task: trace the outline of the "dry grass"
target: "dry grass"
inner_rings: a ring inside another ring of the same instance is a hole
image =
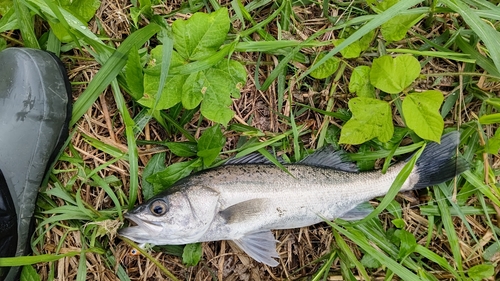
[[[275,231],[282,263],[279,267],[271,268],[255,262],[229,241],[203,243],[203,259],[198,266],[186,268],[179,257],[152,251],[153,256],[181,280],[266,280],[301,279],[316,273],[320,265],[314,262],[328,253],[335,245],[330,228],[324,223],[307,228]],[[262,83],[276,66],[280,58],[272,55],[262,55],[260,66],[256,66],[258,53],[236,53],[234,58],[246,64],[248,79],[240,99],[232,101],[236,115],[232,122],[250,125],[266,132],[278,133],[290,129],[278,115],[290,116],[290,106],[285,98],[285,104],[278,105],[275,84],[265,91],[257,90],[256,82]],[[67,149],[66,153],[72,157],[76,152],[83,161],[82,166],[91,170],[116,158],[91,146],[85,139],[86,135],[127,153],[127,145],[124,124],[118,112],[112,93],[108,89],[99,98],[73,129],[71,144],[74,150]],[[325,110],[328,99],[334,98],[334,108],[347,108],[347,102],[350,97],[346,82],[352,68],[368,62],[361,60],[350,61],[346,77],[341,80],[333,97],[328,97],[329,85],[307,79],[294,83],[287,94],[295,101]],[[131,31],[129,14],[130,2],[122,0],[103,0],[101,6],[89,26],[94,33],[108,35],[116,47]],[[118,238],[114,238],[106,245],[100,245],[113,253],[117,261],[122,264],[131,280],[163,280],[164,276],[151,261],[140,255],[131,255],[131,248]],[[477,246],[461,220],[454,220],[460,243],[464,264],[467,268],[483,262],[481,248],[493,239],[492,230],[487,227],[482,216],[468,216],[467,219],[481,243]],[[72,185],[74,194],[80,187],[82,200],[97,210],[111,208],[113,203],[103,190],[92,185],[92,181],[84,180],[72,162],[60,161],[55,168],[64,172],[57,174],[57,179],[65,185]],[[88,53],[73,49],[61,55],[73,84],[73,96],[76,100],[101,67]],[[319,30],[333,26],[324,16],[319,6],[310,5],[305,7],[295,7],[294,11],[297,16],[293,21],[293,32],[284,34],[288,37],[303,40]],[[41,253],[61,253],[82,248],[81,233],[77,228],[70,232],[64,223],[48,229],[38,250]],[[398,197],[402,204],[408,231],[414,234],[420,244],[425,244],[429,222],[426,216],[422,216],[416,207],[430,199],[424,195],[411,193]],[[120,280],[101,255],[89,253],[87,257],[87,279],[102,280]],[[97,173],[102,179],[114,175],[118,180],[114,187],[127,194],[129,186],[129,165],[126,158],[111,164]],[[417,90],[437,89],[450,94],[457,80],[462,88],[462,76],[437,77],[429,76],[416,85]],[[297,123],[307,123],[312,133],[301,139],[307,147],[314,147],[317,132],[325,116],[311,111],[307,111],[297,118]],[[77,273],[79,257],[63,258],[55,263],[57,280],[74,280]],[[186,140],[180,135],[168,135],[153,120],[146,127],[139,139],[162,141],[179,141]],[[422,74],[462,71],[464,67],[461,63],[435,58],[423,69]],[[472,120],[481,106],[481,101],[474,101],[456,109],[461,119],[445,119],[446,126],[452,126]],[[430,245],[431,250],[450,260],[454,259],[442,230],[434,229],[434,235]],[[453,25],[445,18],[430,29],[417,24],[411,32],[431,39],[441,33],[445,25]],[[148,145],[138,145],[140,173],[153,154],[167,149]],[[199,126],[199,115],[195,115],[189,125],[184,127],[197,136],[211,123],[205,121]],[[179,7],[182,1],[167,1],[155,8],[155,12],[166,14]],[[330,280],[343,280],[338,259],[330,269]],[[226,130],[227,143],[225,150],[234,148],[239,138],[238,134]],[[43,280],[47,280],[51,264],[43,263],[35,266]],[[498,95],[500,88],[499,84],[480,84],[481,89]],[[404,41],[393,43],[390,48],[404,47],[418,41],[417,37],[410,37]],[[115,233],[121,224],[108,220],[104,226],[111,233]],[[287,78],[292,79],[309,67],[295,62],[296,73],[291,73]],[[387,228],[391,226],[391,215],[382,213],[381,218]],[[386,271],[371,271],[374,280],[382,280]],[[440,279],[451,279],[450,274],[437,270],[433,273]],[[256,22],[267,16],[268,9],[264,7],[255,18]],[[274,21],[268,28],[268,32],[277,36],[278,28]],[[130,99],[130,114],[135,117],[139,110]],[[324,40],[335,38],[338,34],[330,32],[323,35]],[[490,162],[493,167],[500,167],[500,158],[496,157]],[[169,155],[170,163],[181,161],[173,155]],[[305,53],[317,53],[323,49],[307,49]],[[169,20],[188,17],[190,15],[179,14]],[[342,11],[332,9],[329,16],[335,16]],[[399,116],[394,116],[396,124],[403,125]],[[9,34],[10,42],[16,42],[14,34]],[[498,218],[493,218],[493,223],[500,225]],[[335,119],[330,123],[339,126]],[[143,19],[141,24],[146,24],[147,20]],[[56,249],[61,242],[62,248]],[[356,252],[360,258],[362,253]]]

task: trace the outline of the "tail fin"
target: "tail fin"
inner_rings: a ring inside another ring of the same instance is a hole
[[[447,134],[442,137],[440,144],[436,143],[429,143],[415,164],[416,172],[420,178],[414,187],[415,189],[427,187],[444,182],[451,179],[469,168],[465,160],[459,157],[456,157],[456,150],[459,143],[460,133],[456,131]]]

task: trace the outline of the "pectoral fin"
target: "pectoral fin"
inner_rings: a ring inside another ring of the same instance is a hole
[[[268,206],[268,201],[265,199],[253,199],[244,201],[231,206],[221,211],[220,212],[220,216],[225,219],[227,224],[235,224],[244,222],[247,223],[254,219],[260,219],[265,213],[266,209]]]
[[[239,239],[233,240],[235,243],[251,257],[257,261],[268,265],[273,267],[279,264],[274,258],[278,258],[279,256],[276,250],[276,240],[273,234],[270,230],[264,230],[262,231],[248,234]]]

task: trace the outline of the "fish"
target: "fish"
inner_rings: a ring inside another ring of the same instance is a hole
[[[120,235],[141,244],[168,245],[180,245],[199,242],[230,240],[255,260],[273,267],[279,265],[275,258],[279,258],[276,248],[277,241],[272,232],[277,229],[290,229],[309,226],[328,220],[339,218],[346,220],[358,220],[367,216],[374,209],[367,202],[372,199],[386,194],[397,176],[409,159],[394,164],[383,174],[379,170],[359,172],[355,164],[345,160],[345,152],[341,150],[336,151],[330,146],[325,146],[295,164],[284,164],[286,171],[275,165],[259,154],[251,154],[241,158],[230,160],[224,165],[198,172],[176,182],[173,186],[142,204],[125,213],[124,217],[136,224],[119,230]],[[456,132],[445,134],[439,143],[432,142],[427,144],[400,190],[405,191],[423,188],[441,183],[451,179],[469,168],[464,158],[456,157],[460,134]]]

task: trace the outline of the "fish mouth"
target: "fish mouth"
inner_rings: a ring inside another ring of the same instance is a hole
[[[119,230],[118,234],[140,243],[149,243],[148,241],[154,236],[160,233],[163,228],[160,222],[146,221],[142,219],[136,215],[129,213],[124,214],[124,216],[127,219],[132,222],[130,226]]]

